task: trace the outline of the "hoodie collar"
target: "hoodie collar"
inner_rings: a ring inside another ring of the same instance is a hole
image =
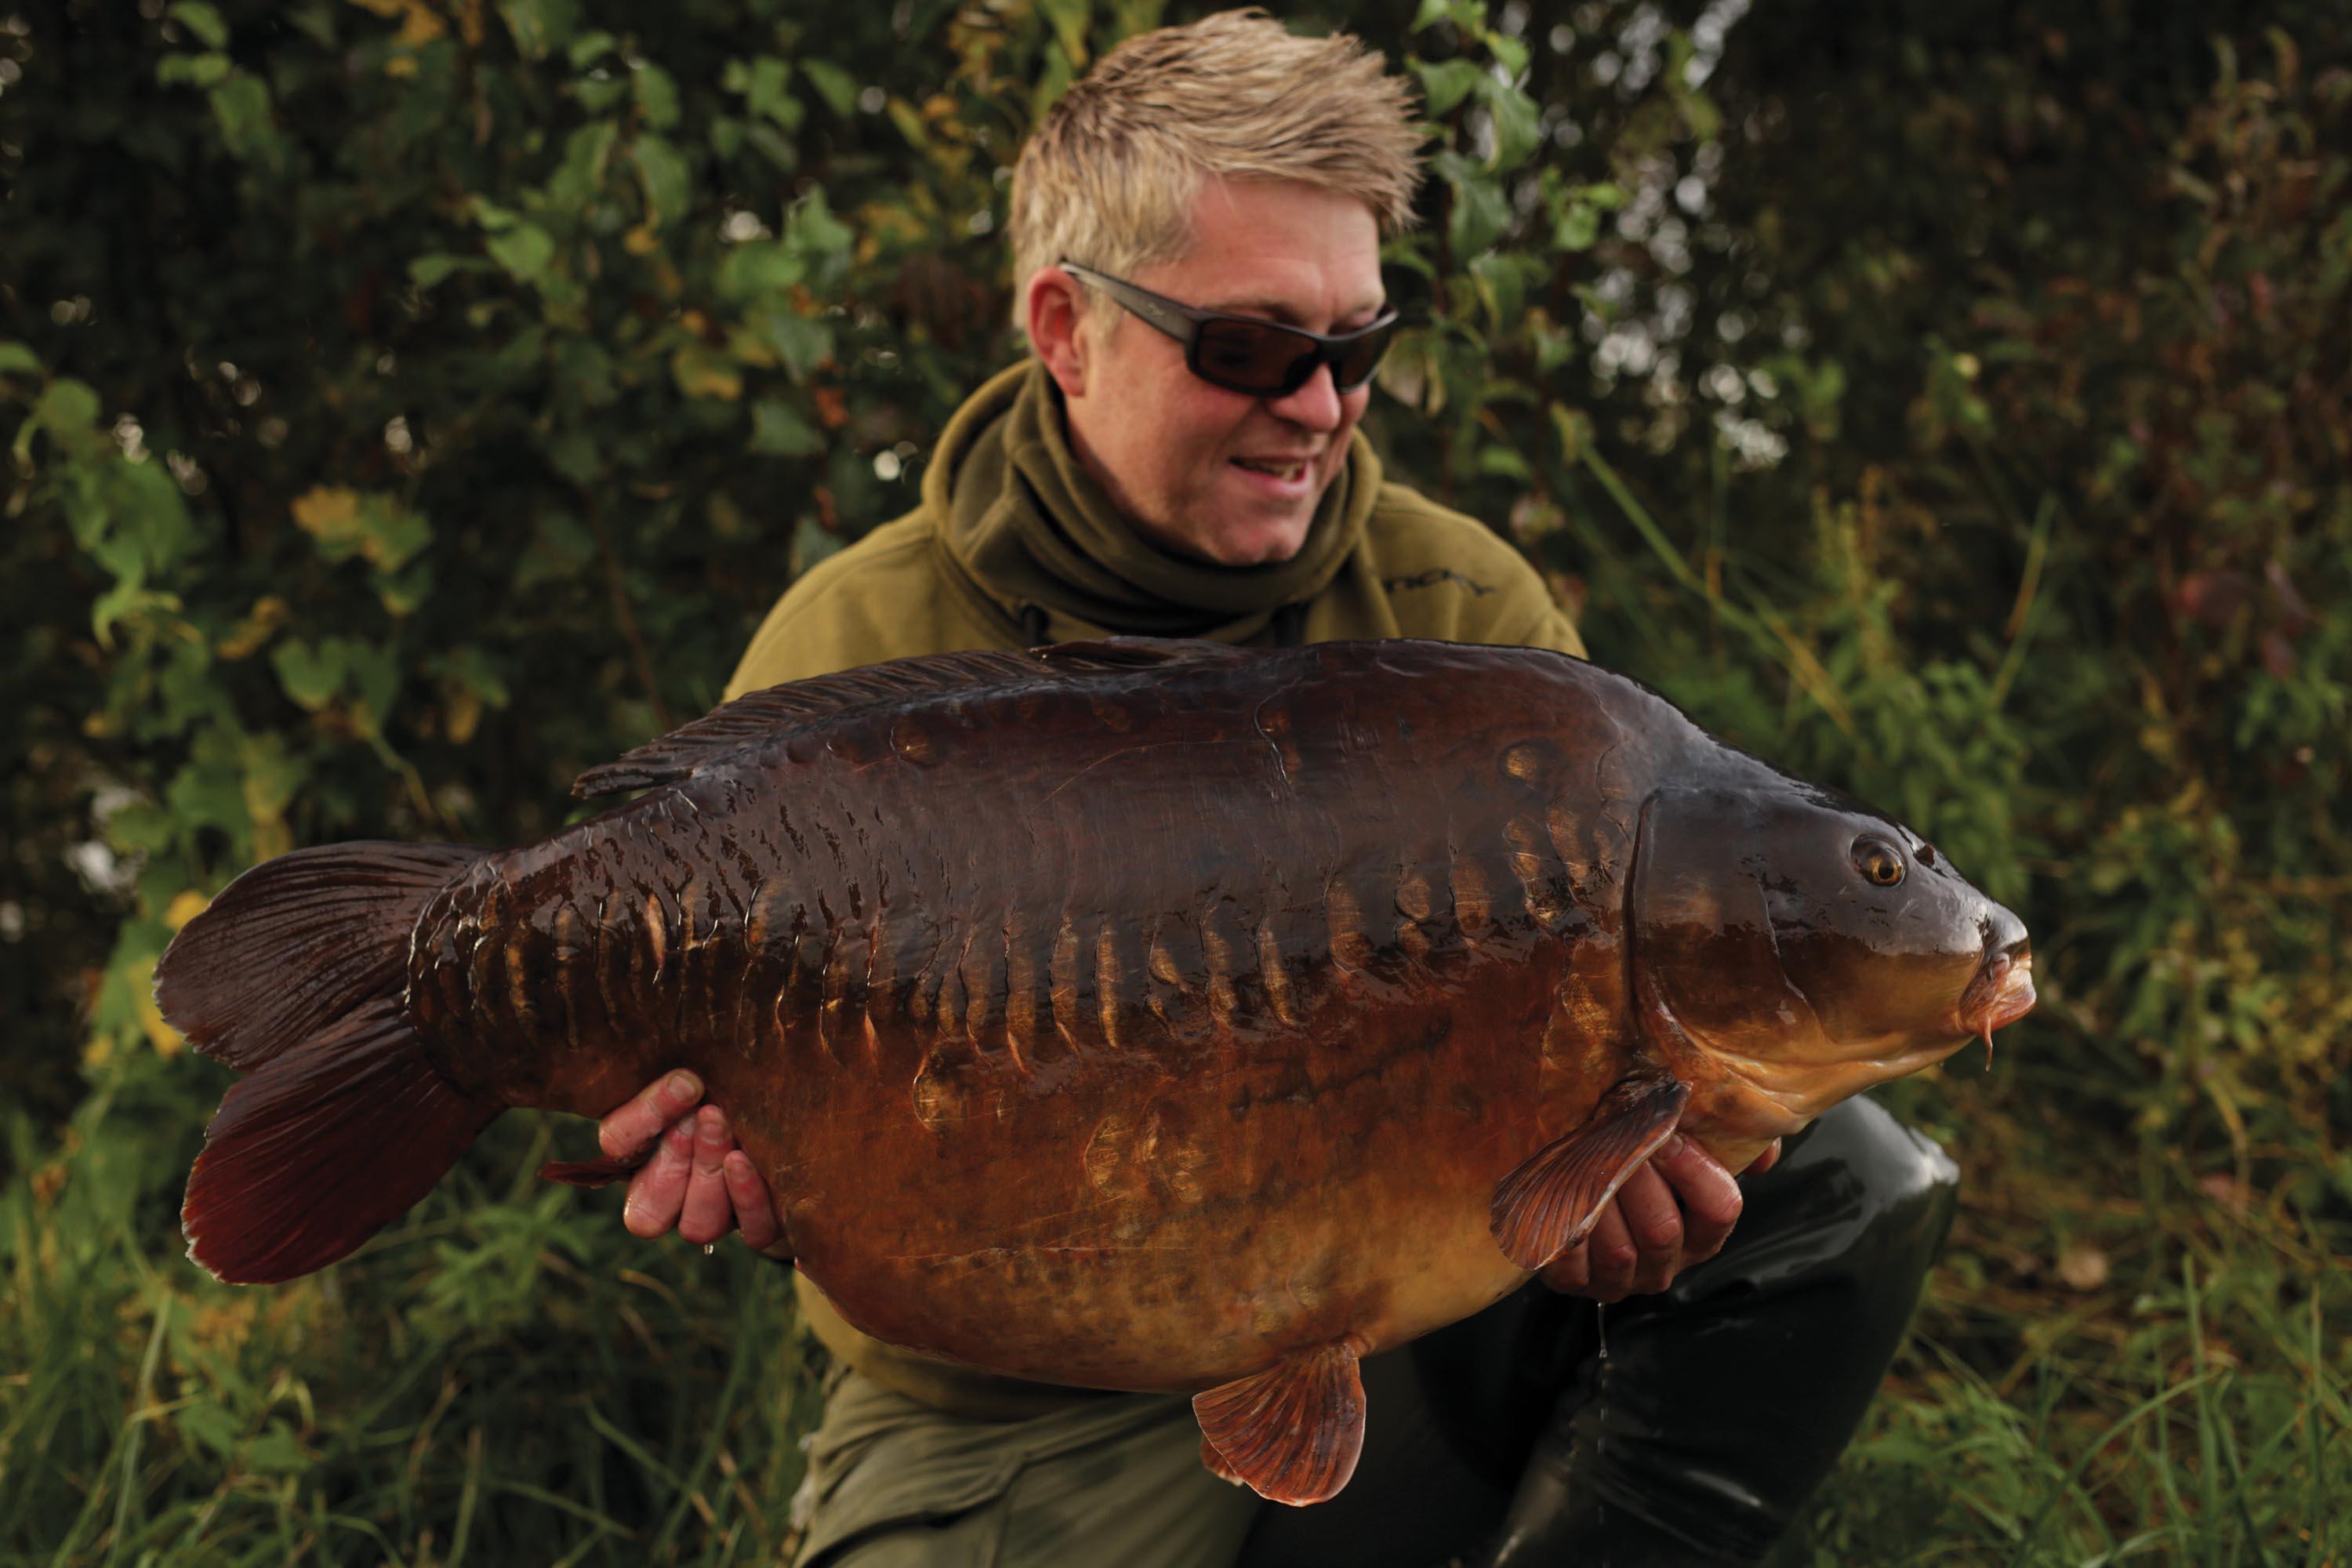
[[[984,383],[950,421],[922,482],[925,508],[941,520],[940,542],[958,575],[1003,619],[1017,626],[1036,610],[1107,631],[1243,642],[1259,637],[1278,609],[1308,601],[1328,585],[1361,539],[1381,480],[1380,466],[1361,431],[1353,433],[1347,464],[1327,489],[1299,553],[1286,562],[1232,568],[1173,555],[1146,540],[1115,508],[1079,462],[1067,442],[1059,395],[1040,363],[1025,359]]]

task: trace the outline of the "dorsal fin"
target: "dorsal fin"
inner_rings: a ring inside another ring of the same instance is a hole
[[[1244,655],[1221,644],[1178,639],[1118,637],[1060,644],[1023,652],[972,650],[891,660],[751,692],[607,763],[587,770],[573,782],[572,794],[583,798],[676,782],[805,724],[930,693],[1105,671],[1119,671]]]

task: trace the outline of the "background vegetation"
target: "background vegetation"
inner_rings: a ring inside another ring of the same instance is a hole
[[[9,839],[0,888],[6,1185],[0,1196],[0,1559],[14,1562],[772,1563],[786,1535],[812,1399],[778,1269],[625,1237],[612,1198],[539,1189],[531,1164],[586,1133],[510,1118],[410,1220],[327,1275],[269,1291],[213,1287],[179,1256],[178,1188],[226,1073],[184,1054],[147,998],[168,935],[239,868],[298,844],[364,835],[520,841],[563,820],[572,774],[708,706],[759,615],[797,570],[910,503],[930,441],[963,391],[1013,354],[1001,223],[1006,171],[1028,124],[1096,52],[1190,7],[1138,0],[902,0],[873,5],[674,0],[659,12],[574,0],[0,1],[0,773]],[[2351,884],[2344,795],[2352,613],[2352,37],[2326,4],[2144,7],[2106,0],[1911,4],[1391,1],[1299,10],[1296,26],[1357,29],[1420,77],[1436,141],[1422,230],[1391,248],[1397,290],[1425,323],[1392,359],[1368,425],[1401,472],[1507,532],[1546,566],[1603,661],[1657,683],[1717,731],[1905,816],[2029,920],[2046,1000],[1985,1071],[1961,1061],[1895,1096],[1966,1167],[1966,1208],[1911,1351],[1785,1563],[2352,1562],[2349,1366]]]

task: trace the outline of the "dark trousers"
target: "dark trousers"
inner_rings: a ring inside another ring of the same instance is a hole
[[[1955,1210],[1958,1171],[1941,1151],[1864,1098],[1836,1107],[1790,1144],[1779,1167],[1745,1184],[1745,1210],[1723,1252],[1658,1294],[1604,1308],[1532,1284],[1484,1313],[1365,1363],[1368,1443],[1353,1481],[1335,1500],[1305,1510],[1265,1506],[1246,1540],[1240,1568],[1341,1563],[1362,1568],[1433,1568],[1458,1558],[1499,1568],[1608,1563],[1613,1568],[1751,1563],[1762,1559],[1843,1450],[1892,1361]]]

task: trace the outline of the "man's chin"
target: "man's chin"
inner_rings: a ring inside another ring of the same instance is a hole
[[[1314,507],[1308,506],[1269,515],[1248,509],[1224,514],[1188,542],[1189,552],[1217,564],[1237,567],[1279,564],[1295,557],[1304,545],[1313,521]]]

